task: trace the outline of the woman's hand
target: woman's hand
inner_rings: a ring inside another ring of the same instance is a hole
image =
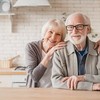
[[[54,52],[55,51],[64,47],[66,44],[65,42],[61,42],[59,43],[55,46],[50,49],[49,50],[41,62],[41,64],[45,66],[47,69],[47,65],[50,59],[51,59]]]
[[[59,43],[55,46],[50,49],[47,54],[47,56],[51,59],[52,56],[54,52],[55,51],[64,47],[66,44],[65,42],[61,42]]]
[[[98,40],[95,44],[94,49],[97,49],[99,54],[100,52],[100,40]]]

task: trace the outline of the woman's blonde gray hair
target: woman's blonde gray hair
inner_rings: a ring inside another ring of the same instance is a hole
[[[61,28],[61,30],[63,37],[62,35],[62,40],[64,40],[66,36],[66,27],[63,21],[59,19],[51,19],[43,25],[41,32],[42,38],[44,37],[47,31],[51,26],[54,27],[56,26]]]

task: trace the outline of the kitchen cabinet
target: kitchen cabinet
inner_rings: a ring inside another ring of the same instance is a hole
[[[16,71],[15,70],[8,68],[10,69],[0,69],[0,87],[26,87],[26,72],[24,71],[18,71],[20,70]]]
[[[0,75],[0,87],[26,87],[26,75]]]
[[[12,87],[12,84],[11,75],[0,75],[0,87]]]
[[[13,75],[12,78],[12,87],[26,87],[26,75]]]

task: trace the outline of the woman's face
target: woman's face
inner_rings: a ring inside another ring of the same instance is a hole
[[[44,41],[45,47],[49,49],[56,45],[60,42],[61,42],[63,33],[61,32],[61,28],[60,28],[56,26],[55,27],[51,26],[51,28],[50,26],[46,32],[45,36],[44,37]]]

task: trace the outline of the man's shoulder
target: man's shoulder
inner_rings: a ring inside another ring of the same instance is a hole
[[[56,53],[66,55],[64,54],[68,54],[72,51],[74,51],[74,49],[72,43],[70,41],[66,41],[66,45],[62,48],[55,51]]]
[[[97,56],[98,55],[100,54],[98,52],[97,49],[94,49],[95,43],[94,41],[89,40],[88,44],[89,42],[89,54]]]

